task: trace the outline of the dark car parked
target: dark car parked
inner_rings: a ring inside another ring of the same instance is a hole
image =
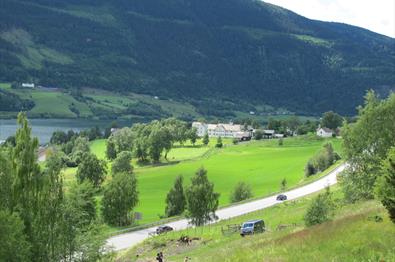
[[[159,234],[165,233],[171,231],[173,231],[173,228],[169,226],[165,225],[164,226],[160,226],[156,229],[156,233]]]
[[[263,220],[259,219],[260,220],[253,220],[245,222],[243,224],[240,231],[240,235],[242,236],[259,233],[263,233],[265,230],[265,224]]]
[[[287,200],[287,196],[283,194],[281,194],[277,196],[276,200],[279,201],[283,201]]]

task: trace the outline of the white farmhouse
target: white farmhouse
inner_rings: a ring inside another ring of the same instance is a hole
[[[251,130],[244,130],[244,126],[231,123],[229,124],[220,123],[218,124],[208,124],[200,122],[193,122],[192,127],[196,128],[198,137],[203,137],[206,133],[211,137],[218,137],[237,138],[241,139],[244,138],[251,137]]]
[[[332,137],[334,133],[334,131],[328,128],[324,127],[319,127],[316,131],[317,136],[323,137],[325,138]]]
[[[35,88],[35,84],[33,83],[22,83],[22,87],[25,88]]]

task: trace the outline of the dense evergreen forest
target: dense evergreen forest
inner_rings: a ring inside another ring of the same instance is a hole
[[[227,101],[253,105],[267,104],[276,107],[283,107],[300,114],[318,114],[330,110],[345,114],[354,114],[356,106],[361,103],[365,90],[372,88],[385,95],[395,87],[395,40],[363,29],[343,24],[313,21],[281,8],[260,1],[246,0],[112,0],[71,0],[67,1],[33,0],[2,0],[0,11],[0,82],[18,82],[31,81],[44,86],[68,88],[90,87],[156,95],[190,103],[206,114],[217,113],[227,106]]]

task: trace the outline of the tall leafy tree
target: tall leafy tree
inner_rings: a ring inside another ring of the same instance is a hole
[[[30,251],[31,247],[24,232],[24,224],[17,214],[11,214],[7,211],[3,210],[0,210],[0,261],[18,262],[21,261],[29,261],[31,256]]]
[[[122,226],[130,224],[131,220],[130,213],[138,202],[137,181],[134,174],[126,173],[119,173],[105,186],[104,191],[102,203],[102,213],[104,219],[108,224],[118,226]]]
[[[383,170],[384,175],[380,180],[378,184],[378,194],[379,198],[384,206],[388,211],[391,220],[395,224],[395,146],[389,152],[387,159],[384,161]]]
[[[217,210],[219,202],[219,193],[214,192],[214,184],[208,181],[207,172],[204,168],[200,168],[195,175],[191,180],[191,185],[187,188],[186,192],[187,206],[188,212],[187,216],[191,219],[191,223],[197,226],[201,226],[210,221],[216,219],[215,211]]]
[[[25,226],[25,231],[29,239],[32,240],[34,234],[33,233],[32,224],[36,212],[39,208],[38,202],[36,197],[43,183],[40,168],[37,162],[38,138],[31,138],[31,128],[24,113],[19,113],[17,121],[20,127],[16,132],[16,145],[13,147],[11,155],[11,166],[14,178],[12,185],[12,191],[13,199],[10,212],[19,212]]]
[[[365,97],[365,105],[359,108],[358,118],[355,123],[345,125],[342,130],[343,144],[343,150],[349,164],[348,170],[344,172],[340,180],[342,184],[346,199],[350,201],[354,201],[365,198],[373,198],[374,194],[373,190],[376,180],[382,173],[382,163],[391,147],[395,146],[395,112],[395,94],[391,94],[387,99],[380,100],[373,91],[369,91]]]
[[[166,198],[166,208],[165,210],[166,216],[170,217],[173,216],[182,214],[184,212],[186,205],[186,200],[183,187],[183,178],[182,176],[178,176],[175,181],[173,188],[171,188]]]
[[[70,207],[70,208],[74,213],[79,215],[78,219],[76,219],[76,223],[80,228],[86,226],[90,225],[96,218],[96,203],[95,196],[96,190],[90,182],[86,181],[80,184],[76,183],[71,186],[67,195],[67,203]]]
[[[103,160],[99,160],[94,154],[90,153],[87,153],[83,154],[82,159],[77,171],[76,175],[77,179],[80,183],[86,180],[89,180],[95,187],[99,187],[104,180],[107,172],[107,166],[105,161]]]

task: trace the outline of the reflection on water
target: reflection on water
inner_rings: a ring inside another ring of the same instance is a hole
[[[48,143],[51,137],[53,132],[58,130],[65,131],[72,130],[76,132],[93,127],[97,126],[103,129],[111,125],[112,120],[92,120],[70,119],[30,119],[29,121],[30,125],[31,123],[33,136],[38,137],[40,144],[44,144]],[[0,142],[5,140],[8,137],[15,134],[17,127],[16,119],[12,120],[0,120]],[[117,121],[118,125],[123,126],[131,126],[131,122],[123,122]]]

